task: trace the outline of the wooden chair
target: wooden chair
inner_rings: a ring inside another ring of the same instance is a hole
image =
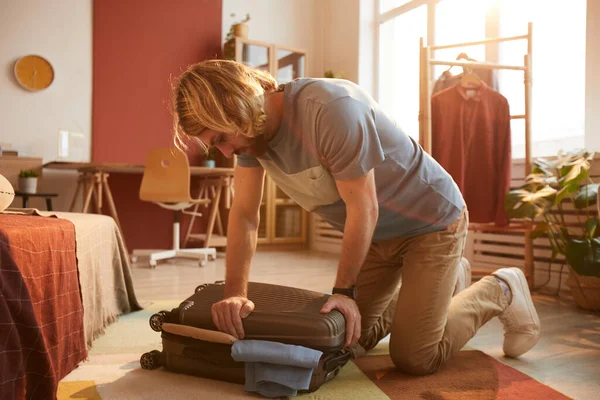
[[[190,194],[190,168],[186,154],[175,148],[159,148],[153,150],[148,154],[139,193],[140,199],[144,201],[152,202],[166,209],[174,210],[173,239],[173,248],[169,250],[151,252],[149,263],[152,268],[156,267],[157,261],[179,257],[186,258],[198,259],[200,266],[206,265],[207,260],[216,260],[216,248],[206,248],[180,249],[180,214],[202,215],[196,212],[184,211],[193,206],[210,204],[211,200],[203,198],[193,199]],[[143,250],[133,250],[133,262],[138,256],[148,252]]]

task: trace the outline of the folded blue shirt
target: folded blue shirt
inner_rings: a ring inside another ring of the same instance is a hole
[[[296,396],[298,390],[307,390],[311,380],[313,369],[317,367],[323,352],[300,346],[289,345],[276,342],[255,340],[237,340],[232,347],[232,358],[237,361],[245,362],[245,390],[258,393],[267,397]]]

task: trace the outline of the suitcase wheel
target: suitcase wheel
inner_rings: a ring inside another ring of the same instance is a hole
[[[154,350],[148,353],[145,353],[141,356],[140,361],[141,367],[144,369],[152,370],[157,368],[160,367],[160,357],[161,353],[156,350]]]
[[[157,332],[161,332],[163,323],[166,321],[167,312],[165,311],[161,311],[152,315],[150,318],[149,322],[151,329]]]
[[[207,261],[205,260],[199,260],[199,266],[201,267],[205,267],[207,265]]]

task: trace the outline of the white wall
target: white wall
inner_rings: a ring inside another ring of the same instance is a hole
[[[223,16],[223,41],[232,24],[244,18],[245,14],[249,13],[251,17],[249,23],[249,39],[277,44],[290,47],[303,49],[307,51],[307,72],[309,76],[323,76],[322,55],[319,32],[315,29],[316,25],[317,14],[319,0],[223,0],[222,10]],[[236,13],[235,17],[231,18],[230,13]]]
[[[58,130],[62,129],[85,134],[84,147],[89,160],[90,146],[92,74],[92,0],[64,0],[58,1],[36,0],[0,0],[0,77],[0,142],[8,142],[28,155],[43,158],[45,162],[57,158]],[[28,92],[21,88],[14,77],[13,68],[18,58],[27,54],[39,54],[51,62],[55,71],[55,80],[49,88],[37,93]]]
[[[321,42],[323,46],[323,57],[324,69],[330,69],[336,73],[343,73],[344,78],[357,83],[359,79],[359,28],[360,0],[327,0],[319,2],[322,9],[322,15],[320,23],[323,24],[321,30],[322,33]]]
[[[89,160],[90,155],[92,71],[92,0],[62,0],[58,1],[36,0],[0,0],[0,142],[10,143],[25,155],[43,158],[44,163],[57,158],[58,136],[59,128],[85,135],[82,144],[84,156]],[[51,62],[55,71],[55,80],[48,89],[35,93],[23,90],[14,78],[13,67],[18,58],[27,54],[39,54]],[[64,209],[70,200],[70,195],[74,189],[72,176],[67,180],[59,178],[64,174],[46,172],[40,183],[41,190],[58,191],[61,195],[54,207]],[[35,202],[32,206],[44,208],[43,202]],[[19,204],[16,200],[13,207]]]
[[[600,25],[597,24],[600,19],[600,1],[596,0],[587,0],[587,20],[586,63],[586,81],[585,142],[586,148],[596,151],[600,151],[600,42],[598,39],[600,36]]]

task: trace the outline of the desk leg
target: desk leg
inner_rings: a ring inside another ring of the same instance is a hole
[[[223,237],[224,233],[221,216],[219,207],[217,207],[216,216],[216,223],[217,233]],[[216,197],[215,188],[211,186],[211,189],[213,197]],[[227,198],[228,191],[225,187],[225,195]],[[225,183],[222,179],[220,183]]]
[[[47,212],[48,211],[53,211],[52,202],[52,198],[49,197],[45,199],[46,201]]]
[[[94,208],[94,212],[97,214],[101,214],[101,211],[98,205],[99,200],[98,199],[98,194],[96,188],[94,184],[94,188],[92,191],[92,199],[91,203],[92,203]]]
[[[85,188],[87,191],[82,211],[82,213],[87,213],[88,211],[92,195],[94,191],[94,183],[95,175],[86,174],[86,179],[84,180],[85,184]]]
[[[102,173],[102,185],[104,188],[108,202],[109,211],[111,216],[112,216],[116,223],[121,235],[126,254],[129,254],[127,248],[126,242],[118,216],[116,208],[109,185],[107,180],[109,175],[106,173]]]
[[[204,245],[205,248],[209,247],[210,238],[211,238],[219,206],[221,194],[223,187],[222,181],[219,181],[213,201],[208,223],[206,233],[206,239]]]
[[[102,176],[106,174],[102,172],[100,172],[96,180],[96,190],[97,196],[96,200],[97,202],[96,206],[99,214],[102,214],[102,209],[103,191],[102,189],[104,180]]]
[[[85,178],[85,174],[80,173],[79,171],[77,182],[76,192],[74,193],[71,204],[69,210],[69,212],[74,212],[75,207],[79,194],[83,187],[83,182]]]
[[[183,248],[187,248],[187,244],[188,244],[190,236],[192,232],[193,227],[198,211],[200,204],[196,204],[194,207],[193,212],[194,213],[191,218],[187,229],[183,244]],[[203,198],[205,191],[205,187],[204,183],[200,183],[200,189],[197,197],[195,198],[199,199]]]
[[[29,197],[27,195],[23,195],[22,203],[23,207],[24,208],[28,208],[29,204]]]

